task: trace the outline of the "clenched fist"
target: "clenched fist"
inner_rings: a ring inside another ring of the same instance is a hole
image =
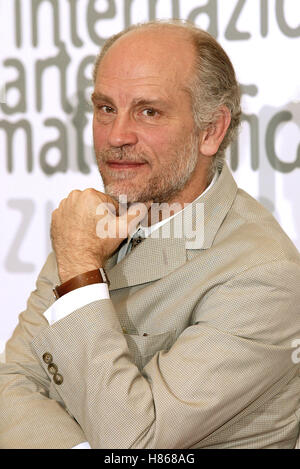
[[[52,245],[56,255],[60,279],[62,283],[82,273],[103,267],[108,258],[114,253],[121,243],[136,227],[147,214],[150,204],[136,204],[127,210],[117,202],[108,196],[93,189],[88,189],[83,191],[75,190],[71,192],[67,198],[62,200],[58,208],[52,213],[51,233]]]

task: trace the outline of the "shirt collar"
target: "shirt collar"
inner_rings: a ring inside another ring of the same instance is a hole
[[[132,238],[136,235],[139,230],[143,230],[143,237],[147,238],[155,231],[171,220],[175,216],[184,211],[187,208],[183,208],[182,210],[167,218],[159,222],[154,224],[149,227],[139,225],[135,232],[128,238],[127,242],[123,245],[119,251],[117,259],[117,263],[121,261],[126,254],[128,249],[128,246]],[[200,200],[214,185],[218,179],[219,174],[217,170],[211,182],[207,188],[196,198],[194,202]]]

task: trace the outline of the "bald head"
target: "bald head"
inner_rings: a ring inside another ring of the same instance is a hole
[[[95,64],[93,77],[95,82],[99,66],[104,59],[108,52],[112,52],[116,46],[123,47],[123,51],[126,56],[132,51],[132,55],[136,54],[136,62],[142,58],[157,62],[159,61],[167,67],[171,62],[181,63],[181,70],[184,71],[187,67],[189,71],[195,63],[196,53],[193,43],[191,32],[185,25],[179,22],[167,23],[157,21],[133,26],[113,36],[107,40],[96,60]]]
[[[171,83],[175,83],[185,85],[189,79],[195,66],[196,52],[191,41],[188,32],[183,28],[177,28],[158,25],[157,27],[150,26],[130,31],[118,38],[102,55],[95,72],[95,82],[98,73],[102,74],[104,70],[115,70],[116,76],[120,70],[123,75],[124,79],[133,75],[137,78],[145,76],[145,74],[158,76],[165,75],[167,80]]]

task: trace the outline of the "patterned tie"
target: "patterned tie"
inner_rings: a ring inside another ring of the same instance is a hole
[[[127,254],[145,239],[145,234],[142,228],[139,228],[136,233],[132,237],[128,247]]]

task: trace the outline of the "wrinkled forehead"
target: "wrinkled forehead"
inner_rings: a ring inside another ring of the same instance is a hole
[[[135,31],[128,33],[116,41],[107,52],[99,66],[96,80],[96,84],[102,81],[111,81],[116,80],[130,82],[153,82],[167,86],[169,85],[181,87],[185,85],[191,76],[195,61],[195,51],[187,35],[179,32],[164,30],[149,31]]]

